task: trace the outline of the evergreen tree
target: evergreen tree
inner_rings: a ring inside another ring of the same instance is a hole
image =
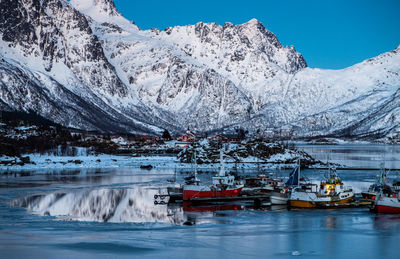
[[[168,130],[165,129],[162,135],[162,139],[167,140],[171,140],[172,138]]]

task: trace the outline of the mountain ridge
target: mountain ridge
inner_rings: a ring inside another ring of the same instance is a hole
[[[396,106],[392,109],[386,109],[391,122],[384,126],[384,114],[379,115],[382,120],[370,119],[380,110],[384,110],[400,86],[400,44],[396,49],[341,70],[327,70],[307,67],[305,59],[292,47],[283,47],[276,36],[255,19],[241,25],[208,23],[200,22],[194,25],[170,27],[162,31],[157,29],[143,30],[121,16],[111,0],[72,1],[56,0],[2,0],[0,4],[0,9],[5,15],[0,20],[0,54],[4,61],[0,62],[0,109],[32,110],[61,124],[80,128],[114,132],[118,129],[132,133],[158,134],[165,128],[177,133],[182,132],[188,127],[201,132],[222,130],[233,131],[239,127],[245,127],[254,135],[263,135],[259,132],[288,130],[294,137],[322,136],[335,134],[348,137],[389,136],[400,132]],[[66,94],[61,89],[59,97],[48,82],[52,80],[75,95],[79,102],[70,100],[80,112],[61,112],[70,109],[66,103],[51,101]],[[35,95],[21,95],[17,98],[10,97],[10,92],[27,92],[29,77],[37,79],[43,90]],[[26,71],[23,81],[13,72],[16,68]],[[99,115],[96,120],[90,120],[90,114],[83,116],[85,109]],[[17,24],[22,28],[12,38],[10,33]],[[14,85],[9,82],[12,77],[14,82],[21,81]]]

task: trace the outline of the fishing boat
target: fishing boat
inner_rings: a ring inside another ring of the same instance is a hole
[[[169,198],[169,203],[172,203],[183,200],[182,199],[182,193],[183,189],[182,185],[177,183],[177,171],[175,167],[174,173],[174,177],[175,178],[166,180],[171,183],[171,185],[167,187],[167,190]],[[158,197],[155,197],[156,200]],[[161,196],[159,197],[161,198],[163,197]]]
[[[288,189],[282,189],[282,190],[274,192],[271,192],[270,199],[272,205],[286,205],[288,202],[290,195],[290,194]]]
[[[354,198],[354,194],[351,187],[344,185],[341,180],[336,173],[336,170],[329,168],[328,173],[325,180],[320,182],[320,185],[314,184],[303,184],[296,187],[292,189],[290,196],[289,201],[291,207],[306,208],[314,208],[319,206],[323,206],[329,204],[335,204],[346,203],[350,202]]]
[[[382,190],[386,193],[387,192],[391,192],[391,187],[387,184],[386,180],[387,178],[387,174],[384,167],[384,163],[381,163],[381,166],[380,173],[376,182],[369,186],[368,191],[361,192],[362,197],[365,199],[371,200],[375,200],[376,195]],[[394,186],[397,184],[395,183],[392,185]]]
[[[237,184],[233,175],[228,175],[225,171],[224,164],[223,153],[221,148],[220,155],[220,164],[221,164],[219,173],[216,176],[212,177],[212,185],[203,185],[197,177],[197,171],[195,170],[194,174],[194,178],[189,182],[183,185],[182,195],[183,201],[188,201],[192,199],[201,198],[210,198],[235,197],[239,195],[244,185]]]
[[[371,200],[375,200],[376,196],[379,192],[382,189],[389,190],[387,191],[391,190],[391,187],[388,185],[384,183],[374,183],[376,184],[372,184],[368,189],[368,191],[362,192],[361,193],[361,194],[364,199]]]
[[[284,187],[284,183],[280,180],[274,179],[264,174],[259,174],[258,176],[254,177],[246,177],[244,180],[244,186],[242,190],[242,193],[249,193],[249,194],[262,192],[260,193],[266,193],[273,192],[279,190]]]
[[[283,187],[279,188],[275,191],[270,193],[270,200],[272,205],[287,205],[289,200],[291,189],[294,186],[298,186],[300,183],[300,164],[298,164],[292,171],[289,176],[288,180]]]
[[[371,209],[372,212],[390,214],[399,214],[400,212],[400,200],[399,193],[393,192],[389,192],[382,189],[381,190],[377,195]]]
[[[400,179],[395,179],[392,184],[392,187],[393,191],[398,192],[400,192]]]
[[[169,198],[169,202],[171,203],[176,202],[182,199],[182,195],[183,187],[181,186],[170,186],[166,188],[168,189],[167,190]],[[157,198],[156,196],[155,198]]]

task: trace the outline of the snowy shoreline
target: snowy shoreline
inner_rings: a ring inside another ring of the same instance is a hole
[[[144,156],[136,157],[128,155],[108,155],[104,154],[83,156],[61,156],[32,154],[26,154],[30,159],[30,163],[26,163],[23,165],[0,165],[0,173],[11,171],[31,170],[50,169],[84,169],[107,168],[140,168],[140,166],[145,166],[150,165],[154,168],[159,169],[192,169],[193,165],[189,163],[181,163],[176,156]],[[296,166],[293,164],[278,163],[277,161],[265,162],[247,161],[239,163],[226,162],[225,165],[228,169],[232,169],[236,167],[238,169],[251,169],[264,168],[262,169],[290,168]],[[219,168],[219,163],[211,163],[207,164],[198,164],[197,167],[199,170],[206,169],[210,170]],[[14,157],[0,156],[0,161],[9,161],[18,159]]]

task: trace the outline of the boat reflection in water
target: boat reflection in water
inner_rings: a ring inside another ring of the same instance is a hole
[[[227,211],[231,210],[234,211],[243,210],[245,207],[243,205],[233,204],[212,204],[208,203],[200,204],[194,204],[191,202],[183,202],[182,207],[184,212],[210,212],[223,211]]]
[[[376,214],[372,221],[373,223],[373,228],[378,230],[399,231],[400,231],[400,215],[396,214]]]
[[[206,202],[196,203],[184,201],[182,204],[176,203],[168,204],[168,207],[175,209],[173,210],[181,209],[183,210],[186,221],[182,224],[187,225],[193,225],[201,223],[225,223],[221,217],[231,216],[237,212],[248,210],[271,211],[287,211],[287,205],[264,205],[256,206],[252,203],[241,202],[237,203],[220,203]]]

